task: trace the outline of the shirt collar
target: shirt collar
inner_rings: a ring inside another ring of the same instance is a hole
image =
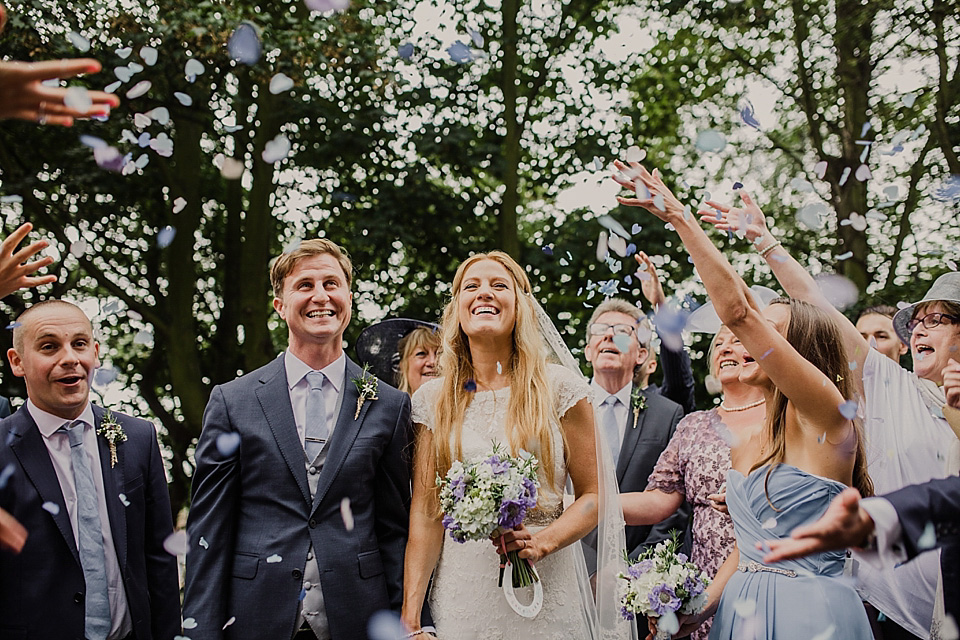
[[[314,371],[309,366],[296,356],[289,349],[285,351],[284,360],[288,386],[291,389],[301,382],[308,372]],[[327,366],[320,370],[332,385],[335,391],[339,394],[342,388],[346,375],[346,355],[342,350],[340,356]]]
[[[72,421],[55,415],[40,409],[28,398],[26,405],[29,413],[36,423],[43,437],[49,438],[63,425]],[[82,421],[91,426],[95,426],[95,417],[92,408],[92,404],[88,401],[84,409],[76,419]]]
[[[600,403],[607,399],[610,395],[614,395],[624,406],[629,407],[630,405],[631,394],[633,386],[632,382],[628,382],[625,386],[615,393],[611,394],[604,389],[593,379],[591,382],[591,387],[594,391],[596,397],[599,398]]]

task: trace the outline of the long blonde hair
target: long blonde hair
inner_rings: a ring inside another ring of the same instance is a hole
[[[448,471],[454,459],[462,460],[462,427],[465,414],[474,394],[465,388],[468,382],[476,378],[468,338],[459,325],[458,306],[463,278],[469,267],[483,260],[493,260],[505,268],[514,280],[516,295],[516,313],[509,363],[502,363],[510,379],[510,395],[505,426],[510,452],[515,455],[522,449],[535,453],[540,463],[540,470],[546,480],[542,490],[550,493],[555,483],[554,456],[551,425],[558,421],[552,390],[547,377],[546,349],[540,333],[532,300],[530,282],[520,265],[508,255],[499,251],[473,255],[460,265],[454,278],[451,299],[444,308],[439,366],[442,382],[436,405],[433,443],[437,473],[442,476]],[[451,433],[454,437],[451,451]]]
[[[789,343],[801,356],[821,370],[836,386],[844,398],[853,399],[854,391],[841,332],[834,321],[825,313],[813,305],[799,300],[787,298],[777,298],[769,304],[784,304],[790,307],[790,317],[786,338]],[[786,438],[786,414],[788,399],[779,389],[775,387],[773,404],[765,427],[772,446],[771,452],[753,465],[751,471],[770,463],[765,480],[765,489],[774,468],[785,460]],[[856,441],[856,447],[853,474],[853,484],[865,498],[873,494],[873,483],[867,472],[866,457],[862,424],[857,417],[853,422]]]

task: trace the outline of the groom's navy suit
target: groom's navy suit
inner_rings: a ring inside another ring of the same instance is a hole
[[[85,582],[71,521],[54,466],[36,423],[25,406],[0,423],[0,475],[10,474],[0,493],[0,507],[11,513],[26,529],[29,535],[20,554],[0,551],[0,638],[40,640],[83,639],[85,624]],[[127,440],[117,443],[117,464],[111,467],[109,446],[103,435],[97,438],[102,473],[109,522],[136,640],[171,640],[180,630],[180,607],[176,558],[164,551],[163,541],[173,530],[166,479],[154,429],[149,422],[117,413],[112,414],[127,434]],[[105,411],[94,405],[95,428],[100,426]]]
[[[184,630],[192,640],[208,640],[216,638],[289,639],[295,633],[306,562],[317,562],[328,624],[333,640],[367,640],[367,620],[379,609],[401,609],[402,580],[410,498],[410,397],[380,381],[377,399],[364,401],[358,417],[354,419],[359,394],[354,382],[362,370],[348,358],[341,407],[318,480],[315,495],[312,499],[304,450],[297,430],[282,356],[263,367],[213,390],[205,413],[203,430],[196,452],[197,469],[194,476],[184,616],[196,620],[196,627]],[[354,527],[348,532],[340,509],[343,498],[349,498]],[[306,560],[311,543],[316,559]],[[239,446],[234,452],[231,445],[239,435]]]

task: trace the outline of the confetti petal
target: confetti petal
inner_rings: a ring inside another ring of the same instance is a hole
[[[140,330],[134,337],[134,344],[143,345],[148,345],[152,342],[153,338],[153,334],[149,331],[145,330]]]
[[[818,178],[822,180],[824,177],[828,166],[826,161],[820,161],[814,166],[814,171]]]
[[[349,6],[349,0],[305,0],[305,5],[312,11],[328,12],[333,11],[345,11]]]
[[[196,77],[203,74],[205,70],[205,67],[202,62],[194,58],[190,58],[185,64],[184,70],[187,81],[191,83],[195,81]]]
[[[294,81],[287,75],[281,72],[274,75],[271,79],[269,85],[269,89],[270,93],[275,95],[292,89],[294,85]]]
[[[128,100],[132,100],[142,96],[150,90],[152,83],[146,79],[135,84],[125,95]]]
[[[838,274],[820,274],[814,278],[824,296],[833,306],[842,311],[847,308],[856,303],[859,296],[858,290],[855,284],[847,278]]]
[[[467,63],[473,60],[474,56],[469,46],[461,41],[457,41],[447,48],[446,52],[452,61],[459,64]]]
[[[53,502],[47,502],[42,503],[42,508],[49,513],[54,516],[58,515],[60,512],[60,506]]]
[[[169,123],[170,119],[170,115],[169,111],[166,107],[160,106],[147,113],[154,121],[161,125],[165,125]]]
[[[258,28],[252,23],[248,21],[244,21],[238,25],[228,41],[228,51],[231,58],[239,63],[251,66],[255,64],[259,61],[262,51],[262,47]]]
[[[126,507],[130,506],[130,503],[128,499],[125,494],[121,493],[118,496],[122,504]]]
[[[144,46],[140,50],[141,59],[149,66],[154,66],[158,59],[158,53],[157,49],[151,46]]]
[[[855,177],[858,181],[863,182],[868,180],[872,178],[872,173],[869,167],[865,164],[861,164],[857,169],[855,173]]]
[[[224,630],[228,627],[235,623],[237,617],[233,616],[232,617],[228,619],[224,626],[223,625],[222,630]]]
[[[370,640],[400,640],[408,636],[408,631],[397,612],[385,609],[378,611],[371,616],[368,623],[367,632]]]
[[[88,52],[91,47],[89,40],[78,33],[71,30],[67,35],[67,38],[72,45],[79,51],[83,53]]]
[[[133,72],[126,66],[119,66],[114,68],[114,74],[117,79],[122,82],[126,82],[130,80],[133,76]]]
[[[797,213],[796,218],[799,223],[811,230],[818,231],[822,229],[824,224],[823,219],[828,213],[827,207],[822,203],[814,203],[803,206]]]
[[[187,94],[180,92],[174,92],[174,96],[182,105],[187,107],[192,106],[193,102],[192,97]]]
[[[477,386],[476,382],[472,379],[468,379],[464,384],[464,390],[468,392],[474,392],[477,390]]]
[[[847,420],[853,420],[857,414],[857,402],[854,400],[848,400],[838,406],[839,411]]]
[[[937,538],[935,528],[932,522],[927,522],[922,534],[917,540],[917,550],[923,550],[932,549],[936,546]]]
[[[919,94],[912,92],[901,96],[901,102],[905,108],[912,108],[914,105]]]
[[[770,530],[774,529],[777,525],[777,517],[770,517],[762,523],[762,528],[766,530]]]
[[[15,467],[13,463],[9,463],[0,473],[0,489],[5,488],[10,478],[13,474],[15,470]]]
[[[144,128],[149,127],[152,123],[152,119],[146,114],[136,113],[138,114],[134,114],[134,125],[138,128]]]
[[[157,235],[157,246],[162,249],[165,248],[171,244],[176,234],[176,229],[170,225],[163,227]]]
[[[740,105],[740,114],[742,122],[745,124],[756,129],[760,129],[760,125],[755,116],[755,110],[753,105],[748,99],[744,99]]]
[[[839,181],[839,186],[843,186],[847,181],[851,172],[850,167],[845,167],[842,172],[841,177]]]
[[[182,628],[186,630],[190,630],[196,628],[198,625],[194,618],[190,617],[183,620],[182,624]]]
[[[176,214],[183,210],[187,203],[186,199],[182,197],[179,197],[174,200],[172,212]]]
[[[105,386],[116,380],[118,376],[117,370],[112,367],[98,367],[94,374],[94,384],[98,386]]]
[[[150,148],[154,150],[159,155],[165,157],[170,157],[173,153],[173,140],[164,132],[162,132],[150,142]]]
[[[398,56],[403,59],[409,61],[413,57],[415,50],[415,46],[411,43],[403,43],[398,48]]]
[[[242,176],[244,169],[243,163],[237,159],[233,158],[225,158],[221,167],[221,174],[225,179],[232,180],[238,179]]]
[[[219,453],[225,458],[230,458],[237,450],[241,443],[241,437],[239,433],[235,432],[221,433],[216,440],[216,446]]]
[[[282,555],[274,554],[266,558],[266,563],[270,564],[274,564],[282,562]]]
[[[82,87],[74,86],[66,89],[63,101],[65,106],[80,112],[85,113],[89,112],[93,105],[92,99],[87,89]]]
[[[626,158],[627,162],[633,162],[640,163],[645,159],[646,155],[646,151],[642,149],[637,145],[629,146],[626,152]]]
[[[275,138],[267,143],[262,153],[262,157],[263,161],[269,164],[273,164],[282,160],[288,156],[291,150],[291,144],[287,137],[282,134],[278,134]]]
[[[703,152],[719,152],[723,150],[727,143],[723,134],[717,130],[707,129],[699,133],[695,144],[696,148]]]
[[[179,530],[171,534],[163,541],[163,548],[171,555],[186,555],[188,548],[188,536],[186,530]]]
[[[354,517],[351,509],[351,505],[349,497],[344,497],[341,501],[340,509],[342,518],[346,531],[352,531],[354,528]]]
[[[122,59],[128,58],[132,52],[132,47],[126,47],[115,50],[116,55]]]

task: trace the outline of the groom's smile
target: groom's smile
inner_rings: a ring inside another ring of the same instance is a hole
[[[291,343],[325,343],[334,341],[338,344],[351,317],[352,296],[344,272],[335,258],[327,253],[301,259],[285,279],[282,298],[274,298],[274,307],[288,326]]]

